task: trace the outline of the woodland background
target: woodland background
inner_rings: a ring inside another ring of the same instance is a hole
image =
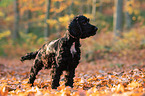
[[[13,94],[16,95],[48,95],[60,95],[64,94],[68,96],[71,95],[89,96],[90,95],[94,96],[99,95],[125,95],[129,96],[135,94],[135,96],[144,94],[145,92],[145,44],[145,0],[0,0],[0,87],[0,96],[3,95]],[[76,16],[82,14],[90,18],[91,23],[99,28],[98,33],[94,36],[87,39],[81,40],[82,47],[81,48],[82,52],[81,56],[82,58],[78,67],[76,71],[75,83],[73,89],[63,87],[64,81],[62,76],[61,83],[62,86],[57,89],[59,90],[51,90],[50,85],[51,81],[50,76],[46,75],[46,74],[50,73],[44,70],[39,73],[38,78],[35,84],[36,86],[32,88],[27,86],[29,85],[25,83],[28,81],[29,72],[33,62],[28,60],[26,63],[22,63],[19,61],[20,57],[29,52],[34,51],[41,47],[45,43],[58,38],[62,36],[66,31],[71,20]]]

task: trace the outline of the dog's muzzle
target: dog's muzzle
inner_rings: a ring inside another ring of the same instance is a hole
[[[92,34],[92,36],[95,35],[98,29],[98,28],[94,26]]]
[[[94,29],[97,33],[98,28],[96,27]]]

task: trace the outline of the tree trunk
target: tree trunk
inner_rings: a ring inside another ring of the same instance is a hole
[[[90,14],[91,14],[91,3],[90,5],[91,0],[87,0],[87,13]]]
[[[84,7],[83,2],[85,1],[81,0],[79,1],[82,2],[80,6],[79,7],[79,14],[81,14],[82,16],[83,12],[83,5]]]
[[[12,34],[12,38],[15,39],[19,38],[19,4],[18,0],[14,0],[14,30]]]
[[[51,0],[46,0],[46,17],[45,24],[44,37],[46,41],[48,39],[46,38],[50,35],[50,31],[49,24],[47,22],[48,19],[50,19],[50,10]]]
[[[130,29],[132,24],[131,25],[132,19],[131,18],[132,16],[127,12],[125,12],[125,21],[126,25],[125,23],[126,27],[125,25],[126,29]]]
[[[57,28],[56,27],[53,27],[53,31],[58,32],[56,33],[58,37],[60,36],[60,23],[59,20],[57,21],[59,23],[56,25],[59,26]],[[60,6],[60,1],[56,1],[55,6],[57,9],[60,9],[61,6]],[[57,17],[61,17],[61,13],[59,12],[59,13],[56,13],[56,16],[54,17],[54,19],[57,19]],[[56,28],[56,29],[55,29]]]
[[[103,4],[102,0],[99,0],[100,5],[99,8],[99,12],[102,13],[103,5]]]
[[[117,36],[121,37],[122,28],[123,22],[123,0],[115,0],[115,6],[114,19],[114,29],[113,27],[114,31],[115,36]]]
[[[26,33],[27,35],[30,31],[31,25],[30,19],[31,21],[32,15],[30,10],[27,10],[26,15],[27,13],[27,22],[26,29]]]
[[[128,29],[132,28],[131,27],[132,18],[131,14],[128,14],[130,13],[126,10],[125,15],[125,27]],[[126,3],[125,9],[127,9],[129,7],[133,5],[129,5],[128,7],[127,3],[127,2],[131,0],[126,0],[125,4]]]
[[[69,0],[71,1],[71,3],[68,9],[68,13],[69,15],[73,14],[73,7],[74,1],[73,0]]]
[[[96,13],[96,0],[93,0],[92,5],[92,14],[94,19],[95,19]]]

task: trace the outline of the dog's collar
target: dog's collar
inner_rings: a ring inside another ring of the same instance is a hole
[[[78,38],[72,35],[68,32],[70,37],[71,37],[75,39],[79,39]]]

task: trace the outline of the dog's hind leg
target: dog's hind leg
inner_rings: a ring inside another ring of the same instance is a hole
[[[36,79],[36,76],[38,73],[42,68],[44,66],[41,60],[37,59],[35,59],[34,64],[31,68],[30,75],[28,83],[31,84],[32,84],[33,87],[34,80]]]

